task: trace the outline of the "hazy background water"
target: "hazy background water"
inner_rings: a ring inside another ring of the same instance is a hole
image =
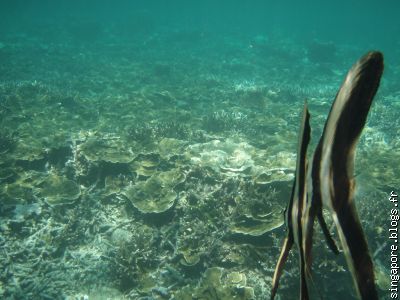
[[[263,1],[259,0],[247,1],[230,1],[226,0],[214,1],[156,1],[152,0],[146,1],[66,1],[4,0],[0,2],[1,8],[1,33],[2,37],[12,30],[28,31],[36,26],[54,26],[68,24],[72,25],[76,20],[86,20],[96,22],[101,26],[124,24],[129,32],[134,35],[136,31],[147,30],[149,34],[158,30],[174,28],[194,29],[221,34],[234,32],[240,34],[270,34],[277,31],[288,37],[304,42],[314,39],[359,45],[368,48],[380,49],[391,55],[399,46],[400,25],[398,19],[400,9],[398,1],[393,0],[381,1],[368,0],[336,1],[329,2],[315,1]]]
[[[185,44],[169,53],[170,47],[176,40],[165,40],[158,44],[165,51],[158,50],[151,55],[175,56],[179,59],[180,52],[189,49],[200,59],[210,58],[214,55],[219,55],[220,60],[245,53],[229,53],[229,47],[223,42],[209,52],[196,53],[196,45],[208,44],[210,40],[229,38],[231,43],[236,36],[238,42],[242,43],[241,50],[245,51],[252,47],[255,39],[261,37],[268,42],[290,40],[293,48],[307,47],[314,42],[323,43],[331,43],[336,47],[344,46],[355,51],[336,57],[337,66],[343,73],[355,59],[368,50],[379,50],[384,52],[386,61],[386,72],[384,80],[389,79],[393,70],[399,68],[400,43],[398,37],[400,33],[400,22],[398,16],[400,9],[398,1],[392,0],[384,1],[362,0],[325,2],[317,1],[229,1],[225,0],[217,1],[103,1],[18,1],[3,0],[0,4],[0,40],[5,46],[10,41],[29,42],[34,46],[32,63],[39,61],[41,57],[52,58],[57,55],[57,46],[73,45],[77,47],[89,47],[96,52],[102,52],[108,44],[130,42],[126,49],[136,42],[136,48],[132,52],[149,52],[155,47],[143,41],[154,40],[166,33],[179,32],[187,34],[176,35],[177,39],[186,39]],[[20,72],[14,79],[7,69],[0,76],[8,74],[5,80],[34,79],[26,73]],[[4,50],[8,55],[2,54],[3,66],[19,54]],[[288,62],[288,66],[301,66],[305,53]],[[53,51],[48,50],[44,45],[51,45]],[[192,44],[187,38],[192,34]],[[54,66],[62,71],[62,66]],[[40,72],[34,75],[39,79]],[[264,58],[270,54],[265,51]],[[251,62],[256,66],[258,62]],[[346,64],[340,65],[345,60]]]

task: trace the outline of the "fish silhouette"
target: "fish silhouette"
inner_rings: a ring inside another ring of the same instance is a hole
[[[319,183],[323,204],[329,207],[341,242],[348,266],[351,272],[359,299],[368,300],[378,299],[374,278],[373,265],[366,240],[356,209],[354,202],[355,181],[354,174],[354,161],[355,151],[361,132],[365,125],[368,113],[378,88],[383,70],[383,55],[379,52],[369,52],[358,61],[349,71],[335,99],[327,120],[322,138],[321,155],[319,166]]]
[[[306,157],[308,145],[310,140],[310,132],[311,130],[309,122],[310,116],[307,103],[305,103],[304,106],[300,129],[297,153],[296,170],[294,183],[290,199],[287,207],[285,211],[285,220],[287,228],[287,232],[273,277],[272,283],[271,300],[273,300],[276,294],[279,282],[283,269],[285,263],[288,257],[290,251],[294,243],[297,245],[299,251],[300,271],[301,275],[300,280],[300,299],[309,299],[306,277],[305,260],[302,239],[303,241],[302,222],[302,210],[304,206],[305,198],[307,193],[306,188],[306,183],[307,161]]]
[[[354,200],[355,181],[354,176],[354,162],[355,150],[361,133],[365,125],[368,113],[378,88],[383,70],[383,55],[376,51],[371,51],[358,60],[349,71],[336,96],[330,111],[320,140],[313,155],[311,166],[307,172],[307,163],[306,152],[310,134],[309,119],[307,104],[305,104],[299,138],[299,147],[297,153],[296,175],[291,197],[286,212],[286,219],[287,233],[275,270],[272,283],[271,298],[273,300],[276,294],[283,267],[293,243],[297,244],[299,250],[300,264],[300,299],[304,300],[309,298],[307,282],[312,280],[311,275],[312,258],[311,258],[313,227],[316,217],[321,226],[329,247],[334,253],[338,254],[339,250],[326,225],[322,212],[322,205],[328,207],[336,227],[347,263],[352,276],[358,297],[363,300],[374,300],[379,298],[375,287],[373,265],[364,233],[355,207]]]

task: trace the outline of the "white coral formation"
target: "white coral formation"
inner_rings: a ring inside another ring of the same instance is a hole
[[[216,172],[221,173],[228,177],[252,177],[257,178],[258,182],[270,183],[277,180],[282,181],[292,180],[295,161],[295,155],[287,152],[281,152],[275,155],[271,155],[265,150],[258,149],[243,141],[239,141],[228,138],[226,141],[216,140],[207,143],[188,145],[186,154],[190,159],[192,164],[211,169]]]

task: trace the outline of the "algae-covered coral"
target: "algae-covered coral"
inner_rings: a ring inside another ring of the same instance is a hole
[[[172,170],[153,175],[145,181],[139,182],[132,186],[126,188],[124,194],[138,210],[144,213],[160,213],[165,211],[172,207],[178,194],[174,190],[175,186],[183,181],[184,177],[179,170]]]
[[[209,32],[172,29],[149,34],[152,22],[146,13],[139,13],[133,18],[140,26],[132,37],[124,24],[116,23],[105,28],[87,21],[55,27],[47,26],[24,35],[13,33],[1,38],[0,57],[14,57],[0,65],[0,267],[0,298],[9,299],[103,299],[264,299],[269,296],[273,271],[283,234],[283,212],[289,199],[294,176],[296,137],[300,107],[304,99],[308,98],[314,130],[312,144],[317,140],[326,114],[341,78],[338,74],[347,68],[353,49],[338,45],[335,54],[345,57],[335,65],[323,63],[307,45],[279,37],[225,35],[223,40]],[[389,82],[379,95],[360,144],[356,163],[358,188],[356,200],[376,261],[385,261],[381,248],[386,242],[383,232],[385,227],[386,192],[398,186],[398,128],[387,120],[397,120],[395,110],[388,109],[400,98]],[[316,231],[315,277],[322,282],[321,291],[335,291],[335,299],[347,294],[351,287],[347,279],[335,274],[345,270],[345,260],[320,253],[322,234]],[[281,299],[293,299],[297,262],[290,256],[288,272],[282,276]],[[85,31],[93,35],[90,43],[85,43]],[[384,273],[385,267],[380,263],[377,272]],[[309,60],[302,57],[309,50]],[[386,282],[379,276],[382,287]]]

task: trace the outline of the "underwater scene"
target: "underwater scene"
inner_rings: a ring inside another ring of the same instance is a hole
[[[355,181],[354,202],[368,250],[363,253],[373,261],[373,284],[380,299],[396,299],[398,295],[397,234],[397,195],[400,185],[400,3],[396,1],[244,1],[122,0],[118,1],[2,0],[0,4],[0,299],[137,300],[254,300],[271,298],[275,273],[286,234],[293,235],[295,242],[282,269],[275,300],[299,299],[302,277],[300,229],[291,228],[284,216],[296,182],[299,135],[304,102],[309,106],[311,130],[307,156],[309,166],[338,91],[352,65],[370,50],[380,51],[384,57],[383,75],[357,145],[348,149],[355,151],[354,171],[348,181]],[[323,215],[329,232],[340,253],[332,252],[317,221],[313,227],[312,276],[307,278],[310,299],[378,299],[359,296],[354,280],[359,269],[349,266],[349,252],[342,242],[347,226],[338,227],[337,215],[342,215],[324,202]]]

